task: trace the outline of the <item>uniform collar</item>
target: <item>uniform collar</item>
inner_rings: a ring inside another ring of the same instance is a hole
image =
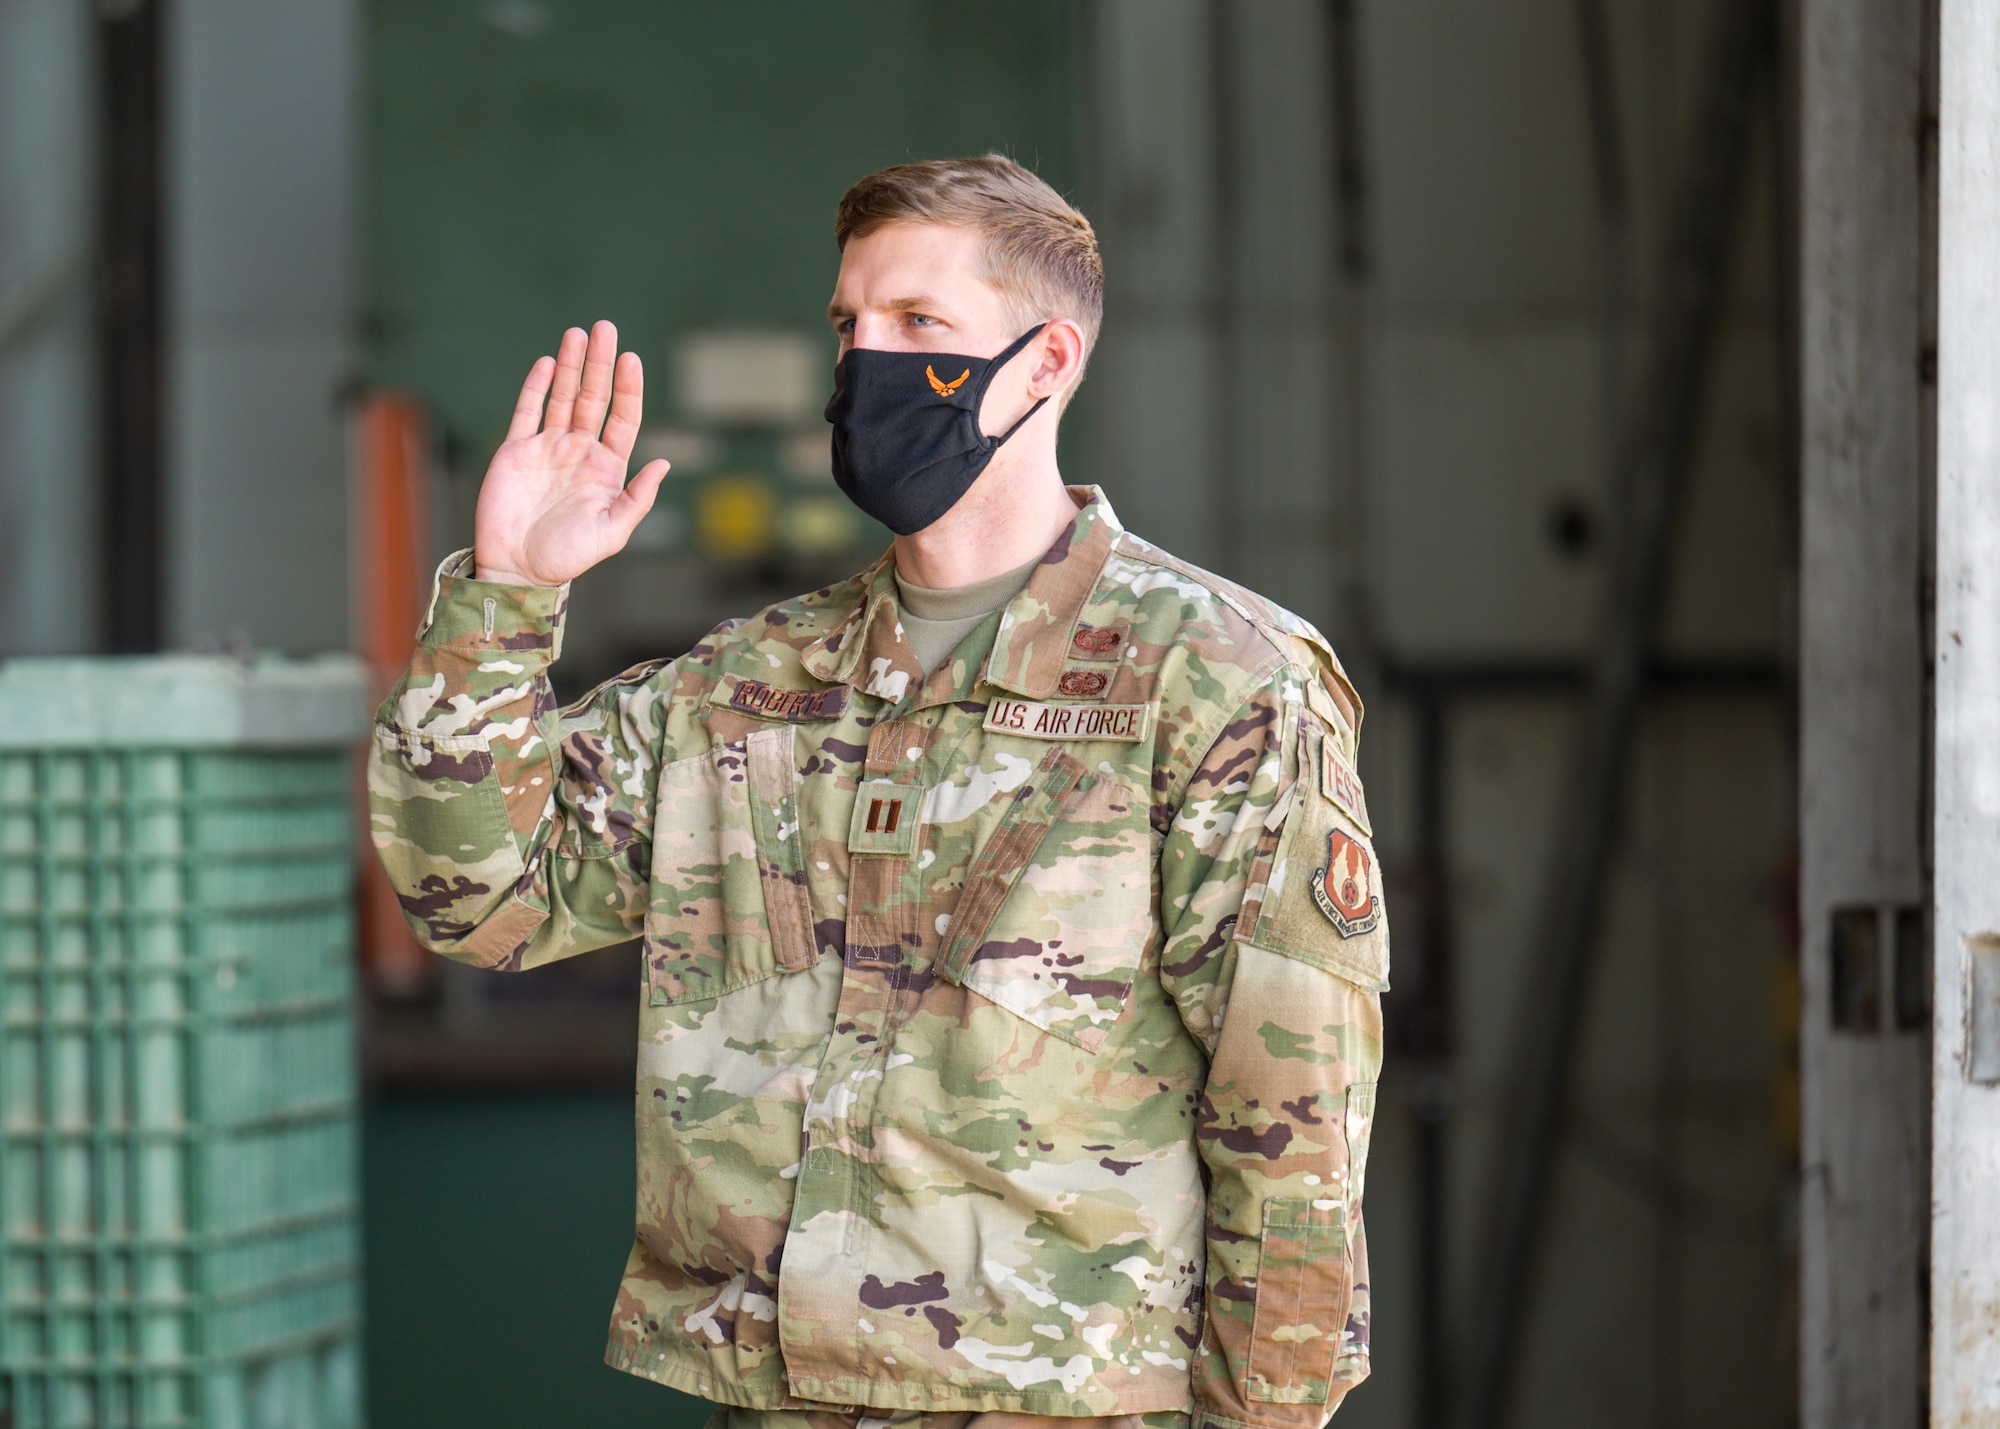
[[[1103,492],[1094,486],[1068,488],[1081,507],[1073,524],[1045,555],[1022,591],[1003,611],[985,673],[985,681],[1027,698],[1042,699],[1054,693],[1068,657],[1078,619],[1096,585],[1122,527]]]
[[[1102,491],[1095,487],[1070,487],[1069,491],[1080,507],[1076,519],[1043,557],[1021,592],[1004,608],[983,677],[987,682],[1028,698],[1044,698],[1056,691],[1078,619],[1123,528]],[[892,554],[887,553],[855,580],[863,596],[848,616],[800,652],[804,669],[819,680],[844,684],[895,703],[924,681],[923,671],[902,629],[896,597]]]

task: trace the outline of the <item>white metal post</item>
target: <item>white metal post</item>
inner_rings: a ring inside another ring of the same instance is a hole
[[[2000,1425],[2000,7],[1987,0],[1941,0],[1938,234],[1937,547],[1935,849],[1935,1004],[1932,1242],[1932,1416],[1936,1425]]]

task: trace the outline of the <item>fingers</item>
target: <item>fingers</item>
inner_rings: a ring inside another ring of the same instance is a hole
[[[609,416],[603,431],[603,442],[623,459],[629,460],[640,430],[643,392],[643,367],[637,353],[627,352],[618,357],[614,368]]]
[[[553,358],[544,356],[537,359],[531,367],[517,400],[507,432],[507,441],[533,436],[538,430],[544,401],[547,396],[556,365]]]
[[[552,387],[544,418],[543,431],[561,433],[572,426],[573,409],[579,388],[586,347],[586,334],[580,328],[570,328],[564,333],[555,362]]]
[[[628,537],[653,506],[661,483],[670,468],[666,460],[657,460],[647,464],[611,503],[609,510],[614,526],[621,532],[621,542]]]
[[[599,320],[592,327],[582,365],[581,384],[570,425],[574,429],[596,437],[604,422],[612,391],[613,368],[617,352],[617,330],[611,322]]]

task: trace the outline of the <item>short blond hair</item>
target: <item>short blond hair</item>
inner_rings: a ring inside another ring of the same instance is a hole
[[[837,207],[834,232],[839,247],[898,221],[969,226],[985,235],[986,280],[1022,307],[1024,320],[1071,319],[1082,330],[1087,358],[1102,325],[1103,269],[1095,233],[1087,219],[1035,173],[1000,153],[985,156],[925,161],[895,166],[867,176],[846,190]]]

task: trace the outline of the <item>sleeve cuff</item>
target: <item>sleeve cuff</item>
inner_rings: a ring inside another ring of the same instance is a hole
[[[1195,1407],[1191,1415],[1189,1429],[1300,1429],[1303,1413],[1310,1410],[1310,1422],[1322,1427],[1328,1425],[1343,1402],[1351,1384],[1337,1381],[1330,1386],[1329,1399],[1323,1403],[1297,1403],[1273,1404],[1272,1409],[1291,1412],[1290,1417],[1269,1420],[1241,1419]]]
[[[427,648],[462,647],[470,649],[545,652],[550,662],[559,657],[570,583],[554,587],[514,585],[476,580],[473,550],[467,547],[443,559],[435,573],[430,601],[417,636]]]

